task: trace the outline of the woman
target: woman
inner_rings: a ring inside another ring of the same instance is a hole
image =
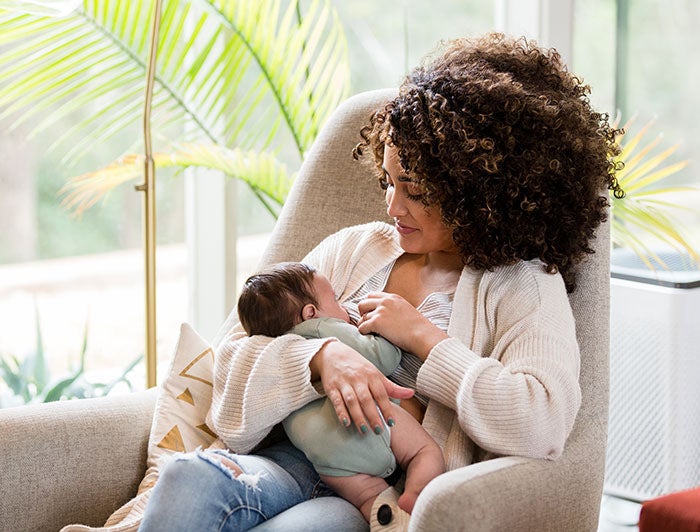
[[[376,332],[410,353],[389,381],[356,352],[334,340],[305,340],[290,334],[273,340],[234,331],[218,354],[214,397],[208,421],[230,449],[247,454],[203,453],[175,461],[164,469],[147,509],[144,530],[159,522],[172,531],[175,522],[200,529],[290,528],[295,511],[325,490],[300,453],[284,442],[261,444],[274,426],[291,412],[325,393],[333,402],[340,422],[350,419],[359,431],[382,426],[377,407],[387,416],[391,396],[416,417],[442,448],[448,470],[501,454],[555,459],[561,454],[581,402],[578,381],[579,355],[567,292],[575,289],[575,266],[588,254],[595,229],[606,218],[606,186],[621,194],[614,177],[615,134],[606,117],[591,110],[584,84],[567,72],[556,52],[539,50],[531,42],[490,35],[480,39],[450,41],[435,58],[413,71],[403,83],[399,95],[371,117],[354,155],[370,157],[377,170],[393,225],[377,223],[345,229],[325,240],[304,259],[326,275],[362,332]],[[324,499],[328,521],[344,531],[364,526],[343,501]],[[166,521],[174,508],[178,518]],[[197,501],[186,502],[193,490]]]

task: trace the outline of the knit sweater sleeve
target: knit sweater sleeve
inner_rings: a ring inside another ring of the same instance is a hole
[[[573,425],[581,400],[578,378],[580,361],[573,317],[561,277],[534,270],[539,266],[530,265],[515,272],[507,270],[494,273],[488,286],[481,286],[477,302],[474,338],[483,351],[476,353],[460,339],[453,337],[442,341],[434,347],[419,372],[417,383],[418,390],[454,410],[463,431],[481,448],[496,454],[555,459],[560,456]]]
[[[245,453],[250,451],[267,435],[274,425],[282,421],[291,412],[321,396],[311,383],[309,361],[328,340],[307,340],[297,335],[290,334],[275,338],[259,335],[248,337],[243,331],[231,335],[221,346],[216,356],[214,387],[211,407],[207,417],[207,422],[229,448],[236,452]]]

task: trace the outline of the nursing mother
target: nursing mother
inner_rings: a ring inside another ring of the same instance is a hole
[[[493,34],[481,38],[449,41],[404,80],[398,95],[370,117],[354,155],[375,167],[393,225],[378,222],[347,228],[325,239],[304,260],[329,278],[340,301],[357,321],[361,332],[379,334],[409,353],[388,380],[357,352],[333,339],[304,339],[293,334],[275,338],[248,336],[237,325],[217,354],[214,396],[208,421],[231,451],[209,451],[176,459],[165,466],[146,511],[142,530],[355,530],[368,527],[357,510],[328,491],[302,453],[285,441],[269,444],[265,436],[291,412],[325,394],[332,400],[339,419],[350,418],[356,427],[383,427],[377,408],[388,418],[390,397],[401,399],[401,405],[418,418],[442,449],[448,470],[499,455],[515,455],[554,460],[561,454],[580,405],[579,354],[567,291],[574,291],[576,266],[591,250],[591,238],[606,215],[608,188],[619,192],[610,156],[618,152],[607,116],[590,109],[587,86],[567,71],[556,51],[539,49],[534,43]]]

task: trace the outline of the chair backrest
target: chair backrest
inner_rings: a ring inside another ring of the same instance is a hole
[[[344,227],[376,220],[388,220],[384,196],[367,164],[356,161],[352,156],[352,150],[360,140],[360,129],[366,124],[371,113],[396,95],[397,90],[385,89],[358,94],[345,101],[328,120],[305,159],[280,216],[262,261],[265,265],[281,260],[299,260],[325,237]]]
[[[359,132],[373,111],[398,94],[394,88],[358,94],[345,101],[329,119],[306,158],[283,209],[263,257],[261,266],[284,260],[299,260],[327,235],[347,226],[387,218],[382,194],[369,168],[352,159],[351,151],[360,139]],[[581,370],[582,406],[562,460],[570,462],[590,484],[587,489],[578,491],[577,495],[583,497],[585,491],[590,499],[590,508],[598,508],[602,489],[607,428],[609,329],[609,224],[605,224],[598,229],[594,245],[595,253],[582,264],[577,276],[577,288],[570,298],[576,322],[578,340],[581,350]],[[235,318],[235,309],[223,329],[228,329]]]

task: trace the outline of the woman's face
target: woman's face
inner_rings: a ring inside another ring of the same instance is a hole
[[[400,245],[407,253],[422,254],[437,252],[457,253],[457,249],[452,238],[452,231],[442,223],[438,205],[432,205],[427,207],[421,202],[422,190],[418,185],[412,182],[400,164],[397,147],[386,145],[384,150],[383,167],[386,188],[385,197],[388,215],[394,218],[397,231],[400,236]]]

